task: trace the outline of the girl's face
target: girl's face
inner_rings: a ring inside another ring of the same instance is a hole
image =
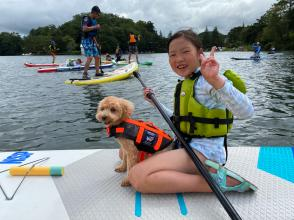
[[[176,74],[185,78],[190,76],[200,65],[199,59],[200,53],[197,49],[190,41],[183,37],[179,37],[171,41],[169,47],[169,62],[172,69]]]

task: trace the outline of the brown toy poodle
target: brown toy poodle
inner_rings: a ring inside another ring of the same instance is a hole
[[[105,98],[99,103],[97,111],[96,118],[98,121],[103,122],[108,127],[119,125],[123,120],[130,117],[133,112],[134,108],[134,104],[130,101],[112,96],[110,96]],[[115,168],[115,172],[122,172],[129,171],[131,167],[132,167],[137,163],[138,157],[138,150],[134,143],[134,141],[123,137],[117,137],[116,139],[121,146],[122,156],[122,163]],[[129,186],[130,184],[128,179],[128,175],[122,180],[121,186]]]

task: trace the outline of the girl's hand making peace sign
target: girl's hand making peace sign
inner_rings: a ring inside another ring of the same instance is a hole
[[[205,54],[200,54],[201,68],[201,72],[203,76],[215,89],[219,89],[223,87],[225,82],[224,78],[219,75],[219,64],[216,59],[215,60],[214,54],[216,50],[216,47],[212,47],[210,54],[211,55],[207,58],[203,55]]]

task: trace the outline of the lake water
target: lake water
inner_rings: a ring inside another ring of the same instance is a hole
[[[38,73],[36,68],[25,68],[23,63],[27,61],[34,63],[51,63],[51,56],[9,56],[0,58],[0,151],[24,149],[37,150],[70,149],[117,148],[118,146],[113,138],[107,138],[104,125],[96,121],[95,115],[98,102],[105,97],[111,95],[125,98],[133,102],[136,106],[133,117],[152,121],[162,128],[169,129],[157,110],[144,100],[141,85],[136,78],[100,85],[80,87],[63,84],[67,78],[76,78],[81,76],[81,72],[48,73],[44,74]],[[229,145],[234,147],[242,145],[258,146],[262,145],[281,146],[294,145],[294,53],[280,53],[266,56],[266,58],[258,62],[249,60],[239,61],[231,60],[230,57],[249,57],[252,53],[244,52],[219,52],[216,56],[221,66],[221,71],[232,69],[240,74],[247,84],[249,98],[252,100],[255,110],[255,114],[252,118],[245,120],[236,120],[232,131],[229,136]],[[140,71],[142,78],[148,86],[154,88],[158,100],[167,106],[172,107],[173,92],[178,78],[169,67],[167,54],[145,54],[140,56],[140,61],[152,61],[153,65],[149,67],[141,67]],[[64,62],[66,58],[75,58],[79,56],[57,56],[57,62]],[[94,75],[94,71],[89,71],[90,75]]]

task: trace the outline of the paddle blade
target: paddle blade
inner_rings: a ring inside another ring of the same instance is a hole
[[[133,75],[137,78],[140,78],[140,74],[139,73],[135,71],[134,73],[133,71]]]

